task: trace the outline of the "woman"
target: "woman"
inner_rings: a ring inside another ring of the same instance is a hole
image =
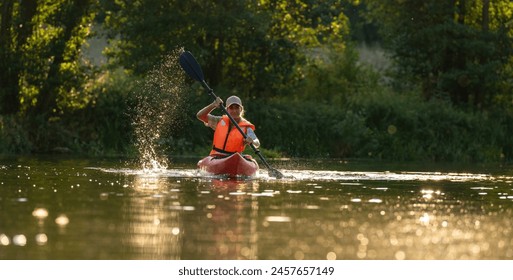
[[[231,122],[227,115],[217,116],[210,114],[214,109],[219,107],[224,102],[218,96],[214,102],[200,110],[197,114],[197,118],[203,122],[207,126],[211,127],[214,131],[213,148],[210,153],[210,156],[226,156],[237,152],[242,153],[247,145],[253,144],[257,149],[260,145],[259,141],[254,132],[255,126],[248,121],[243,117],[244,109],[240,98],[236,96],[230,96],[226,101],[226,109],[229,115],[233,118],[248,137],[245,138]]]

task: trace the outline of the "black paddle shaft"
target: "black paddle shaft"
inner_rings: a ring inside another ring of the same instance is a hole
[[[192,78],[200,82],[207,91],[210,96],[216,101],[217,97],[213,90],[205,81],[203,73],[199,64],[194,57],[189,51],[185,51],[180,55],[179,62],[184,71]],[[259,157],[270,172],[269,174],[274,177],[278,178],[282,178],[283,174],[269,165],[263,156],[257,148],[251,142],[250,146]],[[241,134],[242,134],[244,138],[248,137],[238,124],[228,112],[222,103],[220,106],[223,112],[228,116],[230,120]]]

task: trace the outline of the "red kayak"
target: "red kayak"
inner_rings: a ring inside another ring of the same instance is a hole
[[[203,171],[216,175],[228,175],[229,177],[246,176],[254,176],[259,169],[257,162],[249,156],[243,156],[239,153],[235,153],[231,155],[226,157],[216,157],[208,156],[202,159],[198,163],[198,168]]]

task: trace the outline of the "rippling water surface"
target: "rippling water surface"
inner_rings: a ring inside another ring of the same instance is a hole
[[[298,164],[287,162],[273,162],[288,178],[280,180],[268,177],[264,169],[252,180],[230,180],[199,173],[192,162],[172,163],[165,169],[140,169],[122,160],[92,160],[36,158],[0,159],[0,259],[289,259],[294,260],[357,259],[513,259],[513,177],[508,167],[425,167],[418,165],[386,166],[380,163],[365,163],[314,161]]]

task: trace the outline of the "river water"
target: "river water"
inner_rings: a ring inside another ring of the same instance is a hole
[[[247,180],[229,180],[200,173],[195,168],[195,160],[176,160],[164,169],[142,169],[124,159],[88,159],[41,157],[0,158],[0,259],[66,259],[223,260],[233,259],[288,260],[405,260],[513,259],[513,173],[508,166],[470,166],[406,164],[387,164],[380,162],[320,160],[300,160],[276,161],[270,163],[288,177],[280,180],[268,177],[264,168],[257,177]]]

